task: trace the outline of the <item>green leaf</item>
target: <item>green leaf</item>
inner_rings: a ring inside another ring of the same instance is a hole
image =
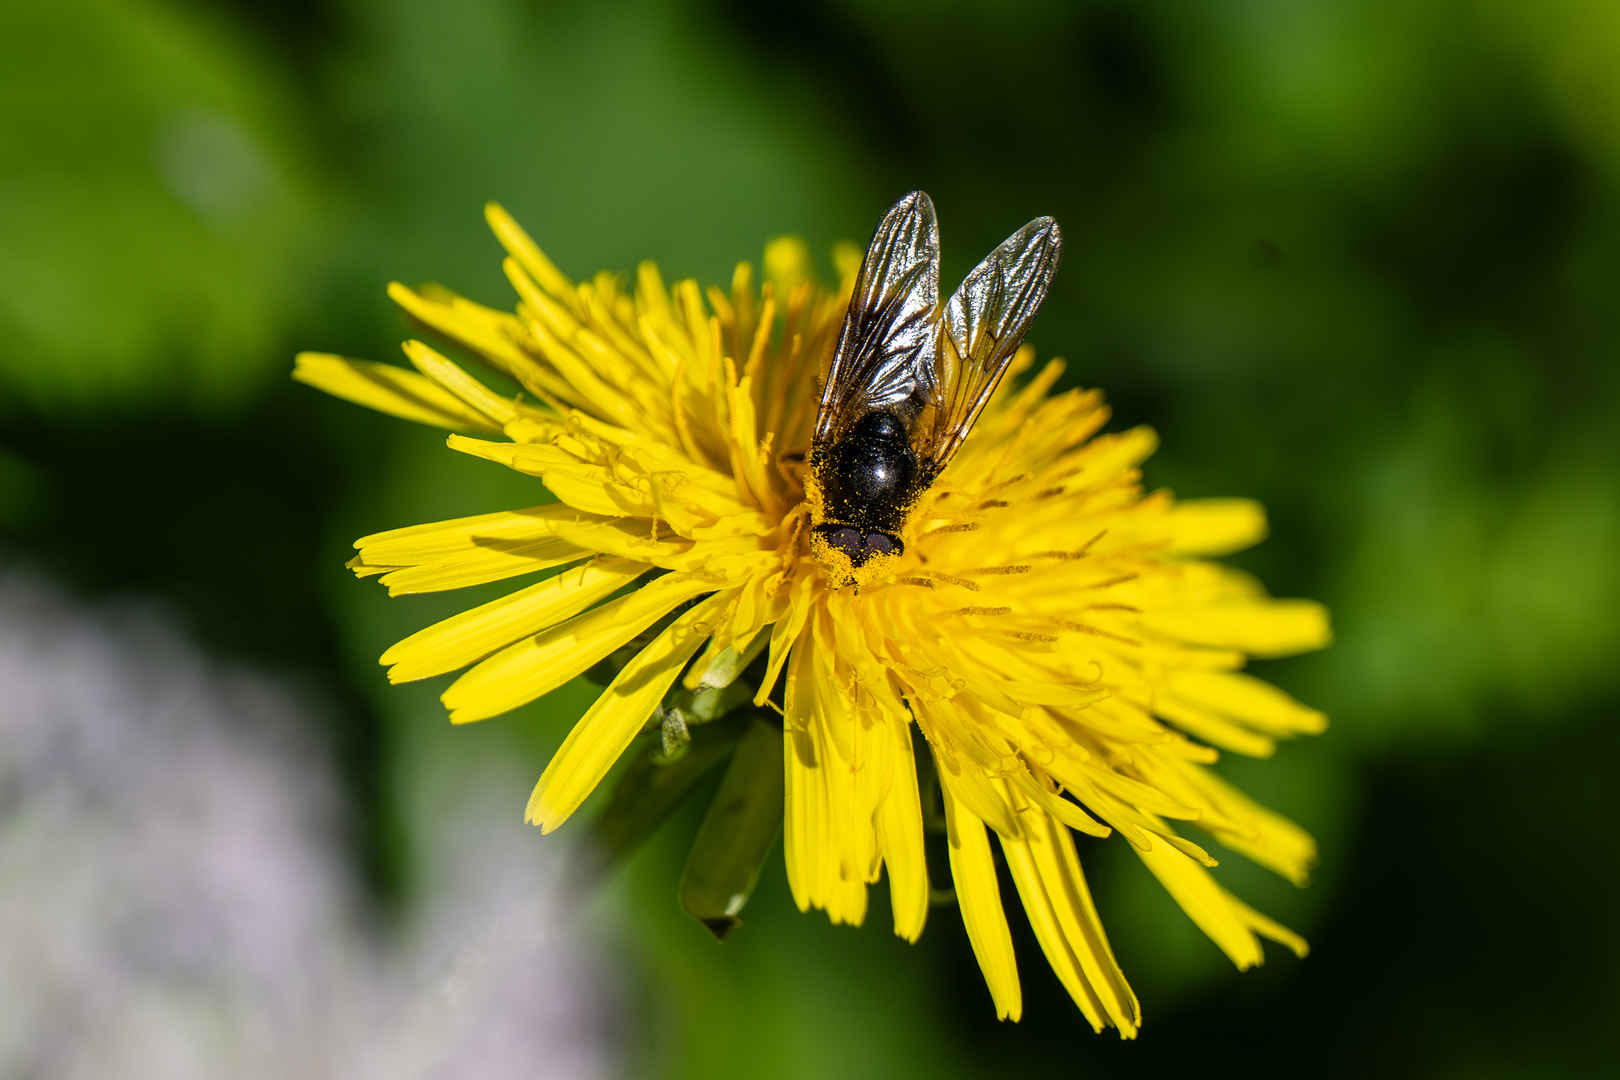
[[[684,714],[686,723],[694,725],[710,723],[724,717],[751,700],[754,693],[753,685],[743,682],[734,682],[723,688],[707,688],[694,691],[682,688],[672,691],[665,703],[666,708],[679,709]]]
[[[743,729],[742,723],[717,723],[695,728],[682,754],[666,759],[658,742],[645,749],[618,780],[607,806],[592,824],[599,849],[611,863],[643,842],[696,785],[728,755]]]
[[[774,725],[755,718],[740,738],[730,764],[698,830],[678,889],[682,908],[702,923],[720,940],[742,923],[738,915],[755,888],[762,865],[784,817],[784,788],[782,734]]]

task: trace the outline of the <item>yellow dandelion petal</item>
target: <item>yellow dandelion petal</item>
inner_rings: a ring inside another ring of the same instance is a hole
[[[889,773],[876,818],[879,844],[889,880],[895,935],[914,942],[924,930],[929,904],[929,881],[924,849],[924,837],[914,755],[907,726],[902,723],[876,726],[874,741],[883,746],[883,753],[887,756]]]
[[[1042,813],[1026,828],[1023,840],[999,839],[1016,887],[1044,953],[1068,992],[1097,1032],[1108,1026],[1117,1027],[1122,1037],[1133,1037],[1140,1022],[1140,1007],[1111,954],[1074,854],[1069,834]]]
[[[572,282],[556,268],[529,236],[499,204],[492,202],[485,207],[486,218],[499,242],[554,298],[572,297],[575,288]]]
[[[719,594],[680,617],[623,669],[569,735],[541,777],[529,801],[525,819],[549,832],[561,825],[586,798],[626,748],[711,631],[710,621],[729,597]]]
[[[340,398],[404,419],[450,429],[499,432],[501,424],[479,412],[433,381],[417,373],[391,365],[352,360],[328,354],[305,352],[297,356],[294,378]]]
[[[1170,540],[1166,550],[1172,554],[1215,556],[1239,551],[1260,541],[1266,535],[1267,525],[1264,509],[1256,501],[1245,499],[1200,499],[1179,503],[1171,509]]]
[[[460,400],[496,422],[503,429],[519,416],[516,405],[490,391],[455,363],[419,341],[406,341],[403,347],[406,356],[418,370]]]
[[[1166,693],[1199,707],[1217,712],[1233,721],[1278,737],[1319,733],[1327,727],[1327,718],[1319,711],[1306,707],[1282,691],[1252,676],[1234,672],[1188,670],[1175,673],[1167,682]]]
[[[950,867],[969,940],[986,980],[1000,1019],[1020,1020],[1022,1012],[1022,998],[1013,946],[1002,903],[999,884],[984,824],[947,791],[943,802],[947,820]]]
[[[630,583],[652,568],[646,563],[609,561],[588,563],[576,569],[571,568],[537,584],[437,623],[399,642],[384,653],[378,662],[391,666],[387,674],[391,682],[402,683],[454,671],[484,657],[526,635],[534,634],[574,615]]]
[[[533,700],[599,664],[622,667],[544,770],[527,812],[548,833],[572,815],[655,717],[660,757],[642,756],[627,778],[655,776],[697,724],[719,722],[694,763],[721,761],[726,738],[766,722],[782,728],[783,856],[795,904],[843,924],[865,921],[869,886],[888,876],[895,933],[914,941],[928,920],[931,888],[923,824],[944,813],[950,873],[958,908],[1000,1017],[1022,1014],[1020,980],[988,836],[994,832],[1043,954],[1092,1026],[1134,1037],[1142,1011],[1109,946],[1071,834],[1129,844],[1185,912],[1241,968],[1261,962],[1263,938],[1304,954],[1304,940],[1225,891],[1199,834],[1302,885],[1317,855],[1307,832],[1241,793],[1210,768],[1223,749],[1264,757],[1282,740],[1323,731],[1326,716],[1242,670],[1247,660],[1323,647],[1331,637],[1326,611],[1312,601],[1272,599],[1254,579],[1210,560],[1263,538],[1265,513],[1249,499],[1177,500],[1144,490],[1141,468],[1158,443],[1149,428],[1104,433],[1109,414],[1098,391],[1055,391],[1064,366],[1018,344],[1056,263],[1058,226],[1040,218],[1012,237],[948,299],[929,290],[938,263],[931,204],[914,192],[886,215],[869,259],[840,247],[838,287],[821,288],[802,240],[772,240],[759,271],[740,263],[727,290],[665,280],[646,262],[627,283],[608,273],[570,281],[499,205],[485,208],[518,302],[508,314],[429,286],[388,290],[412,319],[515,380],[522,393],[495,392],[459,363],[419,341],[405,345],[410,368],[304,353],[294,377],[342,398],[450,432],[448,447],[534,478],[537,506],[380,532],[358,540],[351,568],[397,594],[443,590],[565,569],[415,633],[382,655],[394,682],[465,670],[442,694],[453,722],[487,719]],[[887,353],[863,336],[877,297],[894,303],[878,330]],[[926,745],[937,782],[919,785],[915,746]],[[775,819],[754,821],[755,848]]]
[[[517,320],[511,316],[489,310],[457,298],[448,303],[435,299],[397,283],[391,283],[388,290],[390,298],[419,322],[485,357],[499,369],[518,376],[530,363],[513,340],[519,328]]]
[[[568,507],[542,506],[521,510],[482,515],[372,534],[354,542],[359,554],[348,564],[360,577],[377,574],[393,595],[440,591],[501,580],[589,557],[594,552],[557,535],[556,528]]]
[[[1165,845],[1157,845],[1150,850],[1136,852],[1148,868],[1200,928],[1241,970],[1263,963],[1264,957],[1258,937],[1262,936],[1283,944],[1302,957],[1309,950],[1302,938],[1239,901],[1217,883],[1207,870],[1185,854]]]
[[[713,590],[712,583],[671,573],[638,590],[500,651],[461,676],[441,697],[454,723],[465,723],[496,716],[542,696],[575,677],[629,641],[682,602]]]

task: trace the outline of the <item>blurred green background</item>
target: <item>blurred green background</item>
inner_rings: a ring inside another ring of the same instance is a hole
[[[1143,1000],[1147,1025],[1135,1044],[1090,1034],[1014,913],[1027,1017],[998,1025],[954,910],[938,908],[919,946],[895,941],[882,914],[858,932],[795,913],[776,858],[737,935],[720,947],[672,899],[694,813],[672,821],[596,901],[616,934],[629,1011],[621,1029],[632,1074],[664,1077],[1082,1075],[1585,1076],[1620,1058],[1620,849],[1610,824],[1620,815],[1620,252],[1620,8],[1607,0],[1001,0],[796,0],[765,6],[726,0],[0,0],[0,553],[92,595],[160,597],[209,649],[297,678],[332,703],[330,737],[350,786],[355,860],[383,917],[407,907],[423,873],[411,853],[438,797],[490,756],[518,756],[538,770],[593,690],[572,687],[509,718],[452,731],[429,684],[389,690],[374,659],[394,639],[466,604],[464,595],[391,601],[341,568],[355,535],[535,500],[523,477],[445,452],[439,435],[323,398],[287,379],[298,348],[391,359],[407,329],[382,294],[387,280],[436,281],[498,307],[511,304],[480,206],[499,199],[576,278],[653,256],[667,276],[719,281],[775,234],[862,241],[892,198],[922,186],[940,208],[948,279],[1033,215],[1054,214],[1066,232],[1065,263],[1031,340],[1070,361],[1068,382],[1107,390],[1120,426],[1153,423],[1164,439],[1147,480],[1186,496],[1251,494],[1270,508],[1273,538],[1237,559],[1279,594],[1318,597],[1333,608],[1338,642],[1324,654],[1256,667],[1334,718],[1329,734],[1223,769],[1321,839],[1322,868],[1304,892],[1230,859],[1218,874],[1242,896],[1307,933],[1315,953],[1238,975],[1116,842],[1082,851],[1120,958]]]

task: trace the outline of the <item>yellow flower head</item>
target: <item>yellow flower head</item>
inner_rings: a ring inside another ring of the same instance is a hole
[[[1228,894],[1207,871],[1216,861],[1171,823],[1188,823],[1300,884],[1316,852],[1303,830],[1246,798],[1210,770],[1219,748],[1263,757],[1278,739],[1323,729],[1325,717],[1241,670],[1246,658],[1319,648],[1328,638],[1325,612],[1313,602],[1271,600],[1252,579],[1205,559],[1252,544],[1265,532],[1261,508],[1243,499],[1183,502],[1141,489],[1139,466],[1156,445],[1149,429],[1097,435],[1109,415],[1096,391],[1049,394],[1062,369],[1055,360],[1021,385],[1005,378],[945,470],[918,499],[905,525],[903,551],[860,567],[813,539],[806,461],[824,378],[861,260],[851,247],[836,253],[841,289],[818,287],[803,242],[779,239],[766,248],[763,283],[741,263],[727,292],[684,281],[668,289],[651,263],[641,264],[632,289],[607,272],[579,285],[566,278],[501,208],[486,209],[520,302],[512,315],[436,290],[389,289],[410,316],[517,382],[526,393],[504,397],[422,342],[404,345],[414,369],[303,353],[295,377],[352,402],[454,431],[449,446],[539,478],[558,501],[365,536],[350,567],[401,594],[457,588],[563,566],[560,572],[410,636],[381,657],[395,683],[469,668],[442,695],[454,723],[485,719],[525,704],[638,645],[550,762],[530,799],[527,818],[549,832],[567,820],[644,730],[680,679],[689,697],[730,687],[753,665],[755,706],[781,705],[780,774],[786,868],[797,905],[855,925],[865,918],[868,886],[887,868],[896,934],[913,941],[922,931],[930,898],[914,726],[926,744],[925,779],[937,772],[956,900],[1001,1017],[1021,1015],[1019,983],[986,827],[994,833],[1045,956],[1092,1025],[1135,1035],[1141,1012],[1104,936],[1070,835],[1120,833],[1189,915],[1240,968],[1262,961],[1258,934],[1305,953],[1303,940]],[[1034,353],[1025,345],[1009,374],[1028,371]]]

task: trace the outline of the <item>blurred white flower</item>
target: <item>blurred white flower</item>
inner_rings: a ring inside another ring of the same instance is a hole
[[[78,610],[37,582],[0,578],[0,1075],[36,1078],[381,1078],[588,1078],[610,1074],[602,976],[573,901],[560,885],[560,851],[537,844],[515,819],[506,830],[470,803],[423,843],[441,874],[405,932],[389,937],[366,925],[338,836],[340,803],[328,761],[306,737],[295,699],[264,679],[214,666],[150,613]]]

